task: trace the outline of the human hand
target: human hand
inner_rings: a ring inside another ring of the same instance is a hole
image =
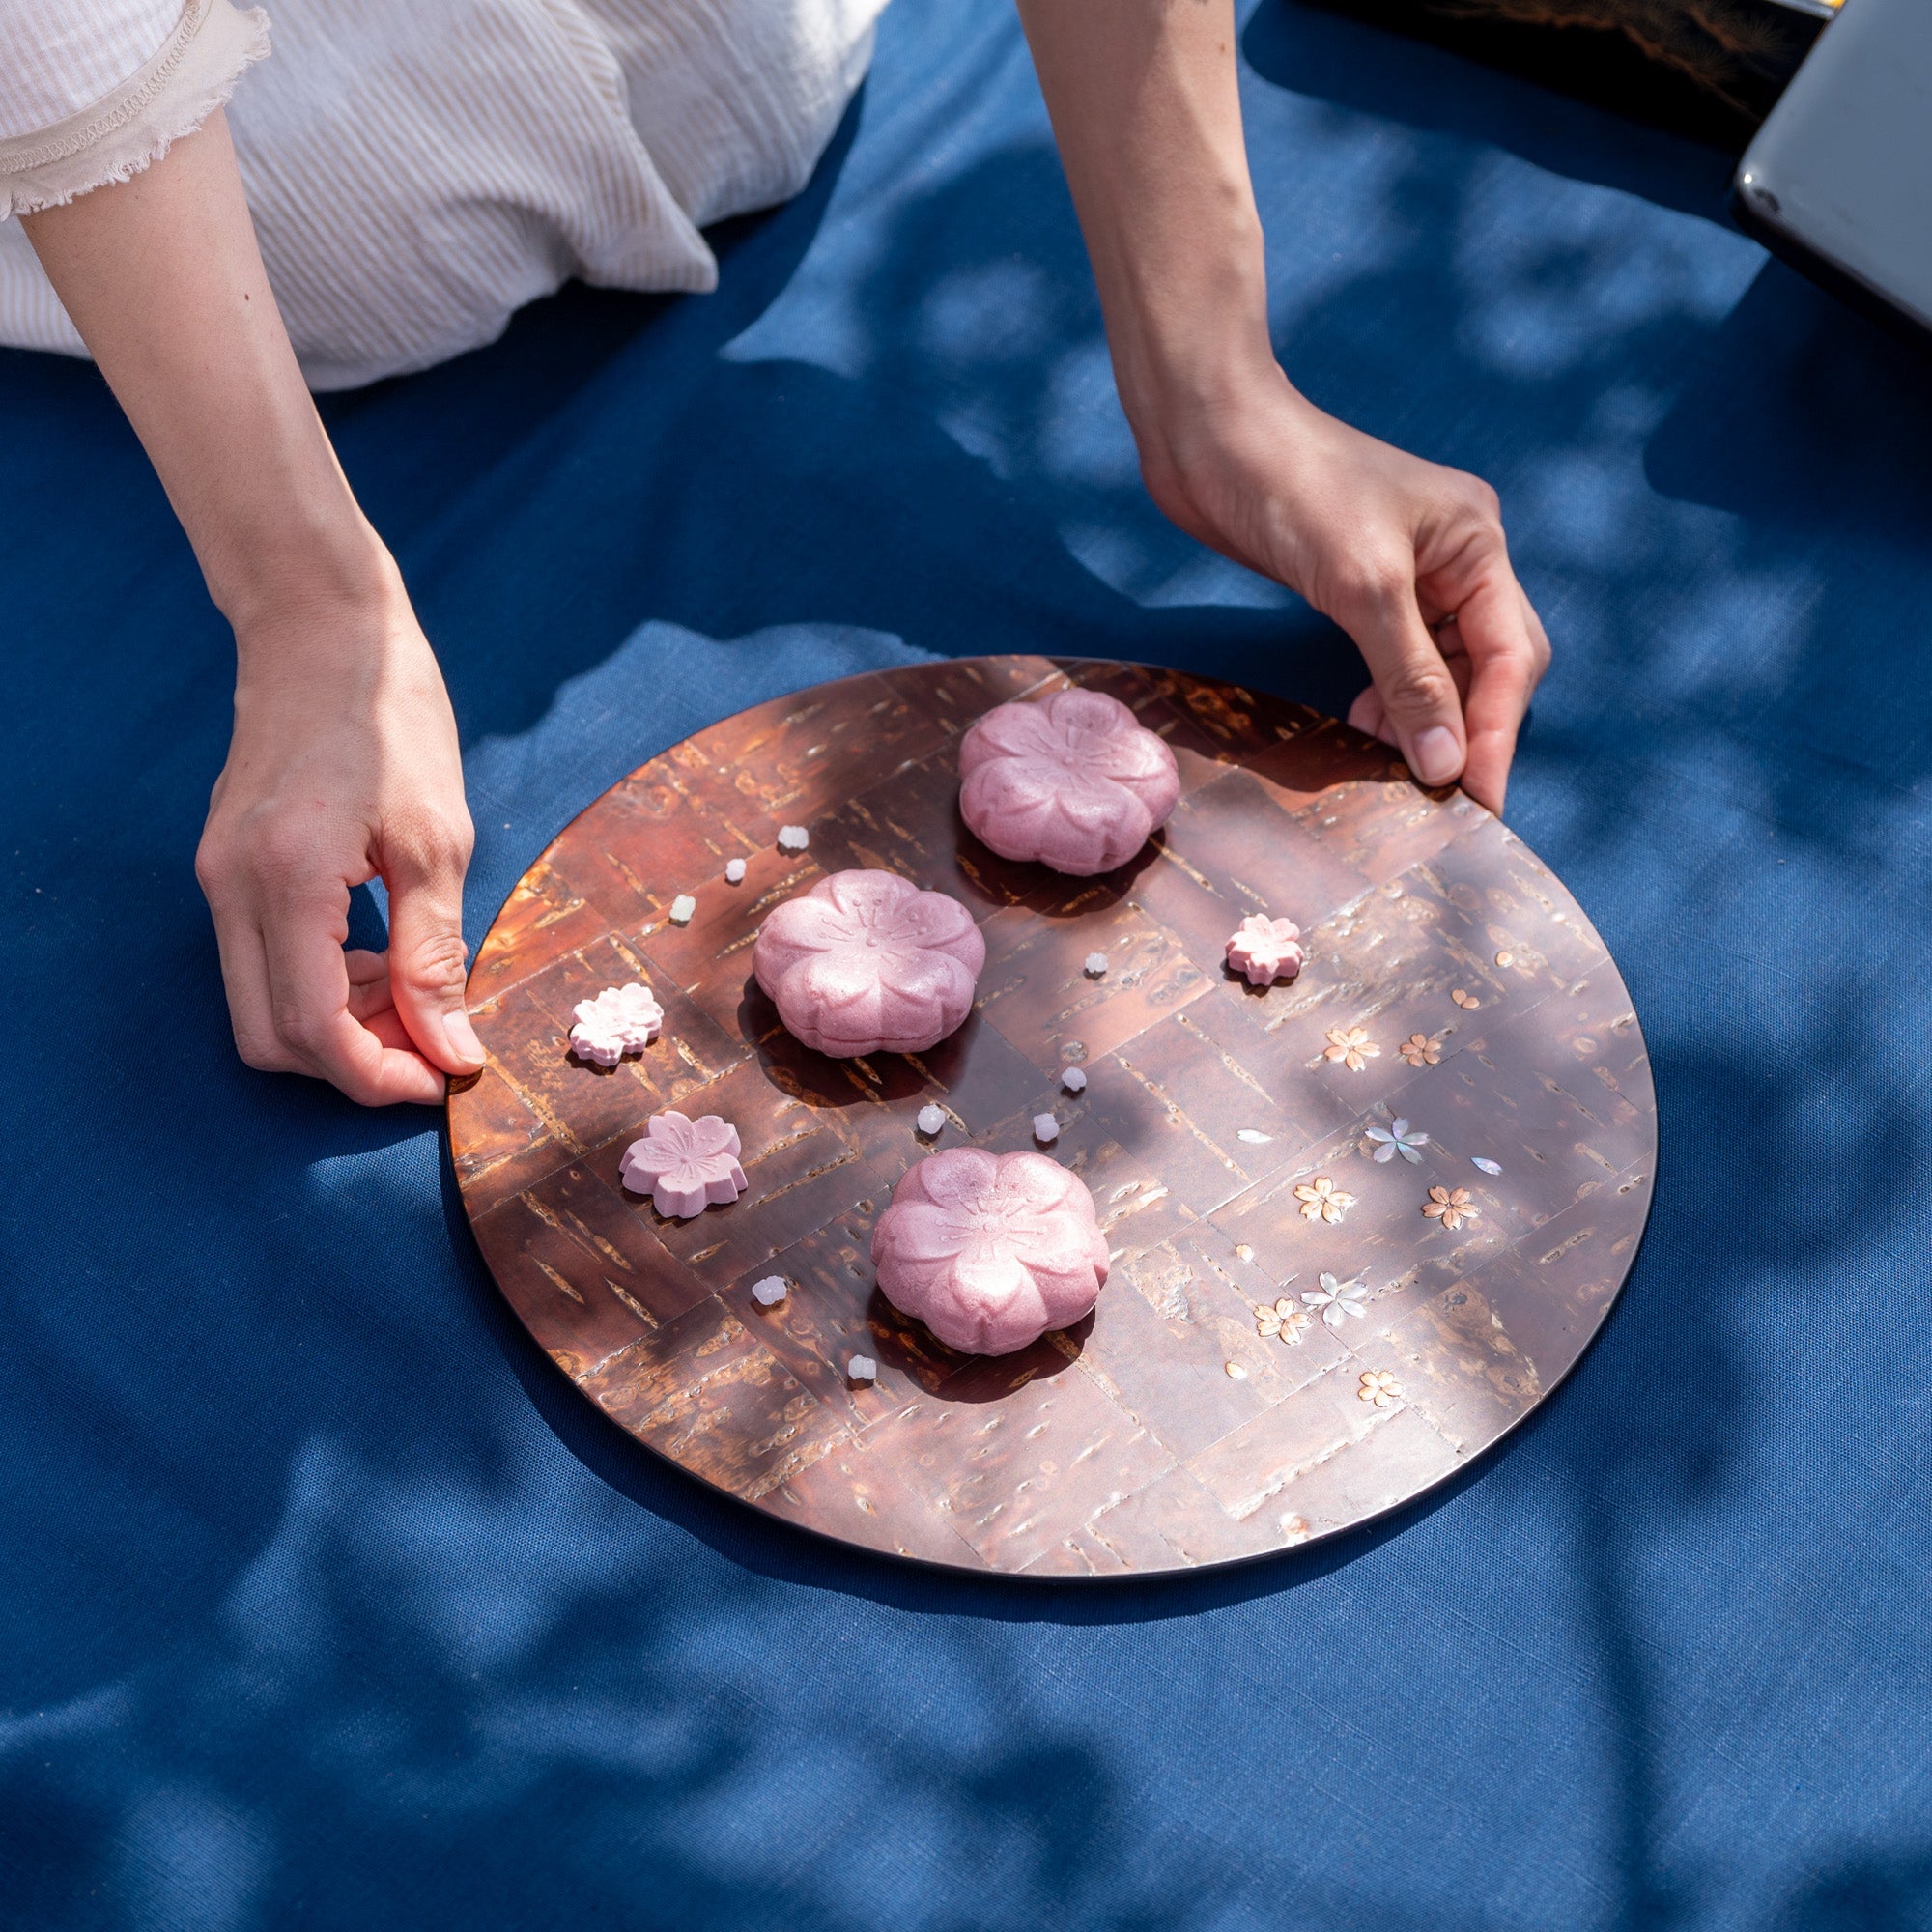
[[[322,1077],[363,1105],[441,1101],[445,1075],[474,1071],[485,1059],[465,1009],[466,952],[461,931],[461,890],[474,837],[465,801],[456,728],[439,668],[392,568],[376,594],[307,603],[238,625],[239,669],[230,754],[213,793],[195,869],[213,912],[237,1047],[248,1065]],[[345,950],[351,889],[379,875],[389,890],[388,952]]]
[[[1101,298],[1118,391],[1139,444],[1143,477],[1159,507],[1197,539],[1298,591],[1354,637],[1375,681],[1350,709],[1350,722],[1399,747],[1416,776],[1431,786],[1457,780],[1481,803],[1500,812],[1518,728],[1549,655],[1545,633],[1511,572],[1493,492],[1475,478],[1412,458],[1321,412],[1290,386],[1270,344],[1266,260],[1241,128],[1235,11],[1230,0],[1177,7],[1160,0],[1018,0]]]
[[[239,646],[234,733],[197,853],[196,871],[213,910],[237,1044],[250,1065],[325,1077],[359,1102],[439,1101],[446,1074],[474,1070],[484,1059],[465,1011],[460,888],[472,845],[454,724],[441,678],[391,559],[359,509],[316,412],[265,274],[224,115],[218,110],[140,173],[28,217],[28,235],[60,298],[150,454]],[[389,887],[389,952],[344,952],[351,889],[380,874]]]
[[[1519,726],[1551,656],[1548,638],[1510,566],[1495,492],[1473,476],[1413,457],[1324,414],[1297,394],[1271,361],[1226,403],[1186,412],[1179,434],[1141,435],[1144,475],[1158,505],[1182,528],[1218,551],[1299,592],[1356,640],[1374,681],[1350,708],[1349,723],[1397,748],[1425,785],[1460,781],[1469,796],[1500,814]]]

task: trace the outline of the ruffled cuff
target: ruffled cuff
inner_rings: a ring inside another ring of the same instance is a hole
[[[241,73],[269,52],[269,22],[261,9],[240,11],[228,0],[189,0],[174,34],[140,71],[99,101],[52,127],[0,142],[0,218],[63,205],[98,186],[129,179],[163,156],[173,141],[194,131],[230,98]]]

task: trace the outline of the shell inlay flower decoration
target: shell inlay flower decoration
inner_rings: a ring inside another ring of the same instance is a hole
[[[1005,1354],[1025,1348],[1042,1334],[1076,1321],[1093,1308],[1109,1271],[1109,1252],[1087,1185],[1061,1164],[1034,1152],[996,1153],[964,1147],[929,1156],[903,1176],[873,1230],[871,1251],[880,1290],[896,1309],[923,1321],[943,1343],[969,1353]]]
[[[1386,1163],[1399,1153],[1406,1162],[1419,1163],[1422,1157],[1420,1150],[1430,1144],[1430,1136],[1425,1132],[1413,1130],[1407,1119],[1396,1118],[1387,1129],[1378,1126],[1366,1128],[1366,1140],[1374,1144],[1372,1158],[1380,1163]]]
[[[1077,689],[1060,692],[1040,702],[1008,701],[979,718],[959,745],[960,811],[970,829],[989,849],[1009,860],[1042,862],[1060,873],[1091,877],[1123,865],[1169,817],[1180,794],[1177,762],[1165,741],[1140,724],[1126,704],[1103,693]]]
[[[1293,979],[1305,963],[1297,925],[1286,919],[1271,919],[1260,914],[1247,916],[1226,944],[1227,964],[1244,975],[1250,984],[1263,987],[1282,979]]]
[[[1424,1033],[1416,1032],[1400,1044],[1396,1051],[1413,1067],[1438,1065],[1440,1060],[1439,1043]]]
[[[666,1217],[690,1218],[702,1212],[708,1205],[727,1205],[737,1200],[748,1183],[740,1161],[741,1144],[737,1129],[715,1114],[694,1120],[669,1109],[648,1120],[645,1137],[628,1147],[619,1168],[623,1185],[635,1193],[651,1193],[657,1211]]]
[[[1326,1035],[1327,1043],[1322,1050],[1322,1057],[1329,1061],[1344,1064],[1350,1071],[1362,1071],[1368,1059],[1379,1057],[1381,1050],[1360,1026],[1347,1029],[1329,1029]]]
[[[1320,1290],[1304,1292],[1302,1301],[1311,1308],[1319,1310],[1324,1325],[1333,1331],[1341,1332],[1347,1318],[1366,1319],[1366,1309],[1360,1305],[1367,1293],[1366,1284],[1358,1280],[1340,1282],[1332,1274],[1324,1272],[1319,1276]]]
[[[1450,1189],[1435,1184],[1429,1189],[1429,1197],[1421,1210],[1425,1216],[1439,1219],[1443,1227],[1453,1233],[1466,1221],[1472,1221],[1480,1217],[1480,1210],[1471,1201],[1467,1190],[1463,1188]]]
[[[1402,1398],[1403,1391],[1393,1373],[1388,1371],[1369,1371],[1361,1373],[1358,1390],[1358,1399],[1378,1408],[1387,1408]]]
[[[753,966],[759,985],[776,1005],[787,1030],[808,1046],[835,1057],[926,1050],[956,1029],[969,1012],[985,954],[984,940],[966,909],[944,893],[925,891],[895,873],[867,869],[837,872],[774,910],[763,923],[753,949]]]
[[[1330,1224],[1340,1224],[1348,1208],[1355,1205],[1356,1197],[1337,1188],[1331,1178],[1320,1177],[1311,1183],[1297,1184],[1292,1192],[1300,1204],[1299,1212],[1303,1218],[1313,1221],[1318,1219]]]
[[[1477,1009],[1481,1004],[1480,999],[1462,988],[1456,988],[1451,991],[1452,1002],[1466,1009]]]
[[[593,998],[575,1004],[576,1021],[569,1034],[570,1045],[580,1059],[608,1067],[615,1066],[627,1052],[641,1050],[655,1038],[663,1024],[664,1011],[650,988],[635,981],[620,987],[606,988]]]
[[[1258,1318],[1257,1330],[1262,1337],[1271,1339],[1278,1338],[1290,1346],[1300,1346],[1312,1320],[1311,1313],[1289,1297],[1281,1297],[1268,1309],[1263,1310]]]

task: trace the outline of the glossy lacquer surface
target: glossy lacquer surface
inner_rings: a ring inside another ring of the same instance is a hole
[[[1201,678],[1111,663],[991,657],[867,674],[794,695],[715,724],[632,774],[567,828],[520,884],[477,954],[470,993],[490,1065],[449,1101],[455,1165],[481,1251],[520,1319],[582,1392],[651,1449],[770,1516],[869,1548],[967,1570],[1085,1579],[1243,1561],[1365,1521],[1444,1480],[1518,1424],[1563,1378],[1601,1325],[1633,1262],[1649,1208],[1657,1139],[1643,1037],[1618,972],[1571,895],[1501,823],[1459,793],[1420,791],[1387,749],[1299,706]],[[907,1167],[936,1148],[1037,1149],[1040,1114],[1059,1122],[1050,1151],[1093,1189],[1112,1268],[1093,1314],[1009,1358],[959,1355],[885,1302],[868,1259],[872,1226]],[[751,974],[753,937],[773,906],[847,867],[883,867],[961,900],[987,945],[974,1009],[958,1032],[922,1055],[832,1060],[793,1040]],[[955,756],[963,731],[992,705],[1073,684],[1112,693],[1175,750],[1182,795],[1165,829],[1118,871],[1078,879],[993,856],[960,823]],[[620,1184],[623,1151],[665,1108],[735,1125],[748,1185],[738,1200],[676,1221]],[[631,981],[650,986],[666,1012],[659,1037],[608,1069],[571,1053],[575,1003]],[[1250,913],[1293,919],[1308,955],[1295,979],[1257,988],[1225,961],[1228,937]],[[776,1274],[789,1292],[768,1308],[751,1291]],[[777,848],[785,824],[810,830],[803,853]],[[947,1116],[937,1136],[916,1127],[929,1103]],[[847,1375],[855,1354],[876,1361],[876,1381]]]

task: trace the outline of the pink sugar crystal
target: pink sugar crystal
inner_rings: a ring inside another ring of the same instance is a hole
[[[1227,962],[1244,975],[1252,985],[1268,985],[1278,979],[1293,979],[1305,961],[1296,925],[1285,919],[1270,919],[1262,915],[1249,915],[1226,944]]]
[[[569,1036],[571,1046],[580,1059],[609,1067],[616,1065],[626,1052],[641,1050],[659,1034],[665,1014],[651,990],[637,981],[619,987],[606,988],[593,999],[577,1003],[574,1009],[576,1019]]]
[[[1009,701],[982,715],[966,733],[960,747],[961,812],[969,828],[993,851],[1009,860],[1040,861],[1062,873],[1084,877],[1108,871],[1125,863],[1167,819],[1179,799],[1179,781],[1174,753],[1160,737],[1139,724],[1128,706],[1104,693],[1070,689],[1039,702]]]
[[[871,1248],[879,1288],[895,1308],[922,1321],[944,1342],[962,1351],[1003,1355],[1023,1349],[1046,1332],[1075,1322],[1093,1307],[1108,1274],[1108,1251],[1087,1185],[1056,1161],[1031,1151],[998,1154],[967,1147],[928,1156],[905,1174],[874,1228]]]
[[[831,875],[770,913],[757,935],[753,960],[755,977],[792,1035],[808,1046],[835,1057],[926,1050],[958,1027],[971,1009],[977,979],[985,959],[985,942],[964,906],[942,893],[923,890],[895,873],[851,869]]]
[[[737,1200],[748,1182],[739,1159],[742,1150],[737,1129],[715,1114],[693,1121],[677,1111],[665,1111],[648,1120],[645,1137],[630,1145],[619,1165],[622,1183],[634,1193],[651,1192],[658,1212],[668,1217],[691,1218],[712,1204],[726,1205]]]

